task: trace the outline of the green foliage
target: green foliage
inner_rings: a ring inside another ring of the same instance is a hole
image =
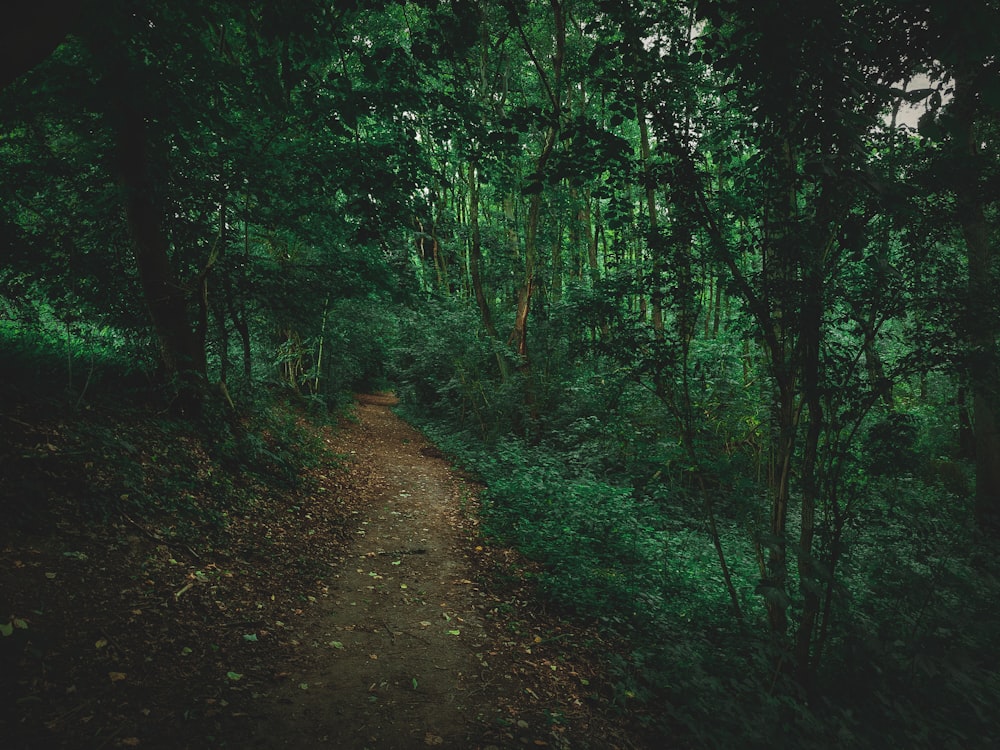
[[[330,348],[330,358],[327,365],[326,376],[334,381],[328,387],[330,393],[377,390],[387,387],[388,364],[399,339],[399,313],[382,299],[342,300],[331,307],[328,318],[329,329],[326,335]]]
[[[484,501],[488,530],[538,559],[541,584],[566,608],[630,632],[641,647],[619,665],[621,707],[639,703],[664,735],[680,725],[699,747],[853,746],[965,747],[992,733],[991,625],[961,626],[963,608],[986,620],[997,591],[992,556],[968,528],[970,493],[991,502],[988,446],[980,434],[978,477],[969,464],[975,428],[997,416],[995,258],[997,157],[996,8],[986,3],[964,15],[946,3],[732,3],[381,3],[337,9],[309,0],[289,4],[220,2],[143,7],[112,1],[102,17],[86,16],[49,58],[0,94],[4,115],[0,137],[0,307],[4,350],[20,363],[11,388],[37,388],[79,410],[115,383],[155,408],[146,438],[121,441],[119,425],[93,421],[75,438],[101,468],[83,512],[106,515],[124,507],[223,524],[225,513],[250,508],[252,492],[214,471],[219,465],[251,482],[294,483],[314,454],[283,401],[335,409],[348,391],[395,384],[411,419],[430,420],[489,485]],[[177,338],[190,342],[204,412],[185,428],[160,414],[182,385]],[[925,107],[916,132],[895,126],[906,102]],[[923,73],[931,78],[924,92],[898,88]],[[169,315],[155,314],[163,295],[176,302]]]
[[[9,320],[0,320],[0,351],[4,364],[5,376],[2,388],[11,400],[28,392],[65,403],[76,409],[85,404],[92,389],[134,388],[148,385],[150,372],[155,364],[150,361],[132,357],[132,344],[123,332],[109,327],[96,326],[84,320],[67,323],[57,320],[49,307],[40,304],[27,311],[21,310]]]
[[[675,397],[686,386],[691,402],[658,398],[634,373],[643,366],[624,356],[643,352],[626,347],[603,359],[570,344],[570,329],[541,324],[533,335],[537,361],[547,365],[534,375],[535,431],[523,440],[480,426],[511,424],[498,395],[510,392],[498,377],[480,379],[474,393],[461,389],[457,368],[494,368],[493,352],[478,335],[475,318],[443,304],[405,328],[399,360],[405,409],[438,443],[483,479],[484,531],[519,548],[541,564],[536,581],[562,608],[632,635],[637,648],[616,666],[620,707],[646,717],[652,732],[675,733],[679,726],[700,747],[828,747],[831,737],[858,747],[879,747],[891,736],[912,747],[982,746],[962,725],[993,726],[983,706],[996,695],[997,682],[968,655],[990,650],[989,639],[999,636],[990,626],[958,630],[963,611],[988,607],[998,584],[995,573],[980,574],[987,551],[969,546],[969,495],[947,495],[954,461],[931,463],[927,457],[948,443],[941,409],[923,401],[910,411],[873,412],[860,423],[858,444],[840,455],[844,498],[853,513],[839,542],[841,561],[831,593],[831,616],[825,635],[824,661],[808,699],[794,679],[773,670],[782,649],[763,634],[764,607],[754,593],[760,578],[753,544],[766,530],[759,499],[760,451],[767,417],[758,400],[762,390],[740,383],[760,376],[731,340],[694,341],[686,374],[672,374]],[[734,622],[707,524],[699,476],[706,477],[745,621]],[[679,441],[685,407],[695,412],[696,466]],[[820,523],[819,555],[833,543],[833,518]],[[919,721],[921,703],[930,699],[938,691],[936,709],[927,721]],[[970,705],[960,702],[963,689],[986,696]],[[908,689],[913,669],[926,670],[926,679]],[[798,617],[802,594],[792,592],[790,613]],[[946,400],[948,383],[930,380]]]
[[[523,420],[523,383],[515,379],[503,384],[497,374],[497,358],[511,356],[485,335],[477,335],[479,324],[474,312],[463,306],[447,300],[431,300],[419,310],[412,311],[401,321],[397,348],[393,351],[392,380],[398,384],[400,396],[419,411],[452,420],[465,428],[477,431],[483,439],[495,439]]]
[[[866,457],[866,468],[869,474],[874,477],[911,473],[919,466],[919,458],[915,450],[915,445],[918,435],[916,420],[911,415],[891,411],[885,418],[870,427],[863,453]]]
[[[178,421],[168,416],[169,393],[151,394],[149,375],[139,370],[114,347],[119,338],[109,333],[103,349],[96,337],[47,340],[35,333],[14,335],[6,328],[3,339],[4,380],[0,394],[11,409],[4,451],[9,457],[5,474],[5,501],[0,511],[9,523],[35,528],[53,524],[52,512],[67,513],[86,522],[117,518],[121,513],[152,518],[167,535],[184,536],[224,530],[229,514],[250,512],[263,488],[296,488],[323,450],[316,437],[305,430],[293,406],[262,394],[254,404],[242,404],[246,416],[235,414],[220,395],[209,402],[200,422]],[[31,422],[43,423],[50,436],[40,442],[20,410],[23,403],[35,404]]]
[[[329,15],[321,3],[303,2],[288,16],[268,5],[220,2],[197,8],[188,4],[136,11],[125,3],[111,2],[99,20],[86,13],[51,57],[0,94],[4,115],[0,147],[0,191],[9,198],[0,209],[0,242],[8,262],[0,272],[0,306],[21,312],[42,309],[66,328],[113,329],[143,368],[162,355],[163,387],[173,387],[177,361],[187,359],[203,379],[231,381],[249,397],[254,382],[270,380],[278,349],[288,341],[318,341],[329,303],[395,289],[384,228],[398,225],[421,165],[412,150],[413,133],[380,118],[412,98],[416,81],[380,73],[382,66],[410,65],[405,52],[379,24],[394,12],[384,7],[370,22],[355,9]],[[379,374],[375,349],[340,372],[322,361],[310,387],[336,403],[342,390]],[[348,54],[336,72],[329,65],[330,55],[354,46],[340,44],[342,34],[372,33],[391,55]],[[278,375],[300,390],[297,377],[317,363],[295,361]],[[177,299],[169,314],[157,311],[165,294],[151,291],[158,285]],[[49,323],[21,314],[20,323],[43,328]],[[352,77],[363,63],[365,85]],[[125,125],[139,121],[138,133]]]
[[[978,615],[999,592],[994,550],[975,541],[968,496],[956,498],[937,484],[926,485],[906,478],[876,482],[850,542],[852,551],[844,577],[851,596],[837,605],[849,609],[829,666],[832,694],[846,697],[860,685],[868,685],[868,701],[854,700],[851,705],[856,720],[873,732],[880,731],[914,747],[987,747],[983,731],[968,732],[970,726],[990,727],[996,723],[981,701],[994,702],[1000,685],[981,659],[998,635],[995,621]],[[879,503],[875,497],[892,498]]]
[[[540,582],[563,606],[590,615],[598,614],[607,622],[628,623],[648,618],[661,610],[670,575],[664,531],[659,527],[661,520],[650,507],[634,501],[629,490],[591,480],[566,478],[558,471],[557,457],[535,451],[501,473],[490,472],[485,500],[487,533],[497,533],[546,566]],[[498,446],[499,463],[509,463],[510,446]]]
[[[251,478],[257,477],[271,485],[284,486],[290,488],[298,486],[304,473],[316,464],[322,448],[317,439],[304,430],[301,416],[296,411],[299,406],[294,400],[283,400],[279,395],[262,396],[247,410],[248,416],[242,419],[223,413],[228,406],[220,402],[215,403],[216,413],[209,417],[210,423],[203,426],[203,432],[212,438],[206,449],[212,458],[222,463],[230,475]],[[244,502],[242,497],[236,502]]]

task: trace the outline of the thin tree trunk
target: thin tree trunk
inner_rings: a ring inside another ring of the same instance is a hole
[[[975,437],[969,407],[968,389],[964,377],[956,390],[955,404],[958,427],[958,441],[959,455],[966,459],[975,459]]]
[[[514,327],[509,340],[522,360],[522,371],[530,368],[527,340],[530,304],[536,285],[537,238],[540,220],[545,171],[555,145],[560,128],[562,68],[565,53],[566,31],[565,18],[560,0],[550,0],[555,28],[555,52],[551,58],[553,76],[551,85],[544,70],[536,58],[520,26],[526,50],[536,66],[540,79],[547,91],[550,99],[549,123],[546,129],[543,142],[528,189],[530,194],[525,234],[525,270],[522,284],[518,292]]]
[[[552,275],[551,290],[551,300],[556,301],[561,299],[563,288],[564,259],[562,249],[562,238],[563,228],[560,222],[554,237],[551,252],[551,271]],[[577,237],[571,238],[571,247],[576,247],[576,243]],[[572,269],[570,273],[572,276]]]
[[[659,225],[654,183],[650,167],[651,153],[646,115],[642,105],[643,97],[637,88],[636,97],[637,113],[640,136],[640,156],[642,164],[645,196],[645,207],[649,226],[648,243],[652,256],[652,288],[650,299],[651,320],[655,336],[662,339],[664,334],[664,326],[661,291],[663,266],[662,249],[662,239],[659,233]]]
[[[703,302],[702,306],[705,311],[703,326],[703,332],[706,339],[710,337],[711,333],[711,312],[714,306],[714,278],[709,275],[703,296]]]
[[[237,311],[234,306],[230,306],[229,313],[234,326],[239,334],[241,343],[243,364],[243,373],[247,388],[251,385],[252,380],[252,349],[250,332],[248,320],[248,316],[245,309]]]
[[[714,338],[718,338],[720,331],[722,312],[722,300],[724,293],[721,276],[717,276],[715,283],[716,287],[714,305],[714,317],[711,336]]]
[[[478,171],[475,162],[468,165],[469,197],[470,206],[469,212],[471,235],[471,243],[469,261],[469,269],[473,291],[485,328],[492,338],[499,339],[499,335],[492,318],[492,313],[483,286],[481,273],[482,259],[480,224],[479,220],[480,208]]]
[[[803,453],[800,467],[802,492],[800,533],[798,542],[797,561],[800,593],[803,598],[803,608],[796,632],[795,653],[796,676],[800,685],[807,689],[812,682],[812,645],[821,604],[819,574],[812,549],[816,530],[816,513],[819,490],[817,463],[823,416],[821,402],[819,376],[821,329],[823,308],[821,260],[813,257],[804,271],[806,299],[801,303],[799,353],[802,372],[802,398],[808,410],[808,424],[803,445]]]
[[[318,343],[314,377],[312,390],[313,394],[319,394],[320,390],[321,377],[328,312],[330,298],[328,295],[325,300],[321,321],[321,329]]]
[[[600,281],[600,270],[598,256],[599,216],[595,216],[592,206],[593,199],[588,189],[585,198],[582,219],[584,224],[587,247],[587,264],[592,285],[597,285]],[[597,228],[593,225],[597,223]]]
[[[500,336],[494,323],[490,306],[483,285],[481,273],[482,259],[480,224],[480,200],[478,172],[475,162],[471,162],[468,166],[469,198],[469,218],[471,234],[471,243],[469,253],[469,273],[474,296],[486,331],[492,339],[499,340]],[[509,376],[507,362],[503,355],[498,351],[497,361],[501,379],[505,382]]]
[[[215,321],[218,339],[220,368],[219,375],[220,381],[224,383],[227,381],[230,364],[229,351],[229,331],[226,325],[225,312],[217,299],[212,303],[212,311]]]
[[[780,150],[775,156],[782,182],[774,203],[772,220],[768,222],[767,237],[763,250],[762,273],[767,321],[772,333],[767,338],[770,367],[777,391],[772,408],[772,430],[768,482],[771,498],[771,520],[766,605],[772,632],[783,637],[787,631],[787,521],[790,497],[790,482],[799,422],[798,383],[799,366],[795,344],[797,316],[804,314],[796,300],[797,270],[800,254],[795,242],[793,227],[796,211],[795,164],[790,141],[785,139]]]

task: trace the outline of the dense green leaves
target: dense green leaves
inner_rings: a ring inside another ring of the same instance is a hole
[[[997,370],[997,129],[996,4],[827,2],[526,2],[238,3],[222,0],[133,10],[128,3],[108,2],[100,19],[81,19],[48,59],[0,92],[1,308],[17,341],[66,341],[71,388],[88,351],[127,356],[143,370],[158,360],[162,388],[202,400],[216,382],[240,405],[268,381],[304,398],[335,403],[343,390],[393,381],[414,418],[433,418],[463,438],[468,462],[487,480],[489,529],[540,559],[542,582],[564,606],[630,630],[644,647],[621,670],[625,694],[667,697],[661,720],[685,727],[700,746],[768,745],[792,718],[796,746],[875,744],[880,732],[909,747],[973,746],[992,720],[959,704],[958,679],[944,664],[990,646],[991,627],[955,636],[954,611],[985,608],[995,589],[971,523],[970,488],[981,531],[1000,518]],[[911,728],[933,679],[950,680],[941,712]],[[996,685],[984,671],[970,668],[972,689],[996,697]],[[948,725],[949,711],[984,730],[967,734]],[[267,447],[242,444],[232,451],[250,461]],[[906,674],[922,670],[928,678],[908,691]]]
[[[520,369],[493,369],[482,339],[440,341],[462,329],[453,310],[423,320],[398,364],[419,405],[473,433],[516,464],[498,470],[475,459],[490,484],[497,530],[546,561],[557,595],[609,612],[615,583],[592,575],[613,548],[623,577],[629,557],[607,534],[650,511],[633,503],[656,500],[653,525],[637,522],[632,543],[678,549],[693,543],[660,536],[677,518],[703,536],[700,578],[714,577],[713,598],[768,624],[774,640],[758,655],[789,679],[788,692],[821,697],[867,623],[853,604],[862,575],[853,560],[875,540],[866,525],[891,484],[907,476],[921,479],[904,504],[912,513],[938,491],[936,467],[951,467],[957,444],[939,439],[945,409],[966,410],[965,376],[989,370],[980,354],[968,360],[970,332],[997,318],[984,287],[968,298],[968,253],[953,202],[957,194],[939,180],[963,163],[950,149],[944,162],[916,134],[946,144],[958,136],[945,87],[905,91],[917,74],[953,75],[961,70],[941,66],[934,39],[954,39],[953,19],[946,10],[832,1],[815,7],[777,1],[755,6],[725,2],[666,8],[651,3],[605,4],[589,15],[579,6],[567,37],[558,139],[541,167],[532,159],[545,140],[554,69],[535,52],[558,41],[543,4],[518,11],[522,76],[515,100],[494,143],[522,142],[524,155],[498,154],[519,190],[485,170],[477,198],[496,239],[483,258],[488,297],[503,319],[525,295],[497,280],[527,274],[532,302],[512,322],[516,336],[531,322]],[[838,731],[867,743],[845,713],[801,717],[806,735]],[[903,102],[928,106],[918,133],[894,126]],[[533,451],[525,456],[498,437],[512,429]],[[447,203],[460,227],[465,204],[460,193]],[[712,738],[694,727],[704,744],[726,746],[731,739]],[[645,562],[644,571],[670,569],[662,558]],[[752,732],[764,744],[769,733],[764,719]],[[607,517],[605,497],[626,514]],[[451,364],[431,352],[463,352]],[[661,622],[658,606],[650,605],[646,622]],[[993,133],[982,110],[977,133]],[[546,216],[533,237],[535,206]],[[499,44],[480,50],[484,60],[498,54]],[[594,543],[590,521],[606,532]],[[568,467],[565,475],[546,471],[549,464]],[[952,467],[948,487],[961,488]],[[921,183],[924,168],[938,176]],[[890,693],[889,680],[872,690]]]

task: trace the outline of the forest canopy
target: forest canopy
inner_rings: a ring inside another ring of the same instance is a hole
[[[460,0],[135,2],[97,0],[1,11],[6,50],[0,66],[0,340],[6,355],[50,349],[60,357],[46,372],[77,406],[102,378],[135,384],[196,425],[257,404],[263,392],[289,394],[320,409],[335,409],[352,390],[393,386],[406,414],[486,481],[485,523],[545,565],[541,583],[561,606],[635,638],[634,654],[619,666],[624,706],[636,699],[653,727],[681,727],[703,746],[762,746],[783,735],[799,747],[857,746],[988,747],[997,701],[996,538],[1000,528],[1000,287],[997,264],[1000,229],[1000,6],[996,1],[740,0]]]

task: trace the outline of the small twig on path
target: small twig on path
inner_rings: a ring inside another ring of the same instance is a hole
[[[113,740],[124,730],[126,725],[122,724],[113,732],[104,739],[104,741],[95,747],[95,750],[101,750],[109,744]]]
[[[134,520],[127,513],[121,513],[121,517],[133,525],[145,535],[154,541],[176,549],[182,547],[196,559],[200,559],[200,557],[189,545],[173,542],[164,538],[149,530]]]
[[[175,599],[178,599],[195,585],[195,581],[193,581],[186,584],[180,589],[174,593]]]
[[[64,721],[76,713],[82,710],[86,707],[95,702],[96,698],[91,698],[82,702],[76,706],[52,719],[49,723],[54,725]]]
[[[413,638],[429,646],[432,644],[429,641],[422,637],[417,635],[414,633],[405,630],[400,632],[404,633],[402,634],[408,635]]]
[[[396,633],[392,627],[388,623],[385,619],[379,620],[384,626],[394,642],[396,638]]]
[[[546,638],[542,638],[540,641],[536,642],[536,645],[540,645],[560,640],[567,638],[572,637],[573,633],[562,633],[560,634]]]

